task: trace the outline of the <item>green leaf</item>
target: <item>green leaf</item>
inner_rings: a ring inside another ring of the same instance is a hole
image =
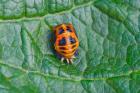
[[[140,26],[140,0],[0,0],[0,93],[140,93]],[[72,65],[64,64],[57,58],[53,52],[52,33],[52,27],[62,23],[72,23],[75,29],[79,39],[80,43],[79,49],[79,54]]]

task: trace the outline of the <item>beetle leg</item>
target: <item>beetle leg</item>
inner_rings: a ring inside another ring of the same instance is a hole
[[[62,63],[64,61],[64,57],[62,57],[61,60]]]
[[[69,59],[66,59],[67,63],[69,64],[70,63]]]
[[[69,59],[70,63],[73,64],[73,60],[71,59]]]

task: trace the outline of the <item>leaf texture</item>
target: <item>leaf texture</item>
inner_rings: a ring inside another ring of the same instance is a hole
[[[140,93],[140,27],[140,0],[0,0],[0,93]],[[51,41],[53,30],[52,32],[52,27],[62,23],[72,23],[75,28],[78,38],[80,42],[79,50],[79,54],[72,65],[68,65],[63,63],[57,58],[53,52],[52,47],[52,41]]]

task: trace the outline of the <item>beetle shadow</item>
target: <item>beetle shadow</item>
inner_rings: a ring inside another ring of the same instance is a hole
[[[48,30],[49,33],[47,35],[48,43],[49,41],[48,46],[49,48],[54,55],[55,52],[54,45],[56,37],[55,39],[55,35],[52,30]]]
[[[55,56],[59,59],[63,58],[62,57],[59,53],[56,52],[54,44],[56,39],[55,35],[52,30],[49,30],[50,33],[47,35],[47,38],[49,42],[48,46],[51,51],[54,55]]]

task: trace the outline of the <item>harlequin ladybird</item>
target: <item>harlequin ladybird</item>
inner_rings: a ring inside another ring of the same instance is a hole
[[[57,53],[62,56],[61,59],[62,63],[65,59],[69,65],[70,62],[71,63],[73,63],[72,59],[76,57],[74,56],[76,52],[77,48],[78,50],[79,43],[75,30],[72,24],[70,23],[67,24],[61,24],[57,26],[56,25],[53,29],[55,34],[56,39],[55,40],[54,46]]]

